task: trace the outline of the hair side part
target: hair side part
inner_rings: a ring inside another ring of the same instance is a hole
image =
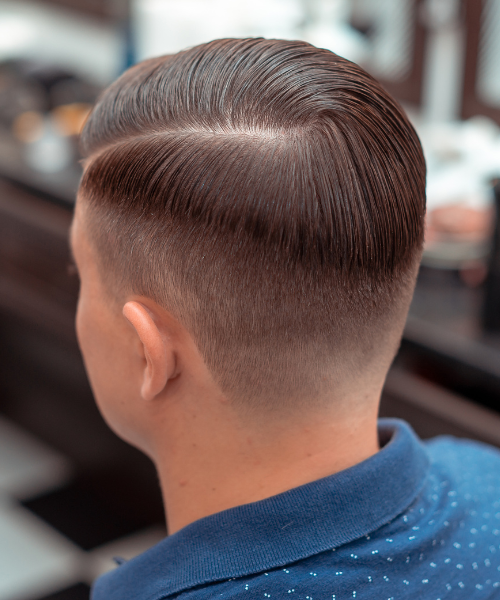
[[[324,386],[359,375],[376,363],[383,347],[395,352],[411,297],[423,241],[425,206],[425,162],[418,137],[399,105],[360,67],[334,54],[302,42],[257,39],[225,40],[204,44],[175,55],[148,60],[130,69],[104,92],[90,116],[81,136],[87,162],[79,193],[85,199],[87,227],[106,278],[114,288],[149,296],[172,312],[192,334],[211,372],[229,398],[260,410],[298,406],[304,398],[324,398]]]

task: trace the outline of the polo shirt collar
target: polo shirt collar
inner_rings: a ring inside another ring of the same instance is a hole
[[[380,451],[366,460],[346,470],[261,501],[232,508],[199,520],[166,538],[149,550],[99,579],[93,596],[111,600],[129,598],[144,600],[158,600],[192,587],[277,568],[353,541],[371,533],[400,514],[413,502],[423,485],[429,468],[429,459],[422,443],[407,423],[394,419],[379,420]]]

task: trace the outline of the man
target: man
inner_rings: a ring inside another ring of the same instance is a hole
[[[76,328],[95,397],[105,419],[117,434],[150,456],[158,470],[170,536],[152,549],[101,578],[94,587],[93,600],[133,600],[295,597],[305,599],[386,598],[463,599],[500,597],[500,456],[495,450],[470,442],[442,439],[424,446],[403,421],[376,421],[384,379],[398,347],[415,282],[423,242],[425,203],[425,164],[418,137],[398,104],[362,69],[336,55],[301,42],[251,39],[221,40],[136,65],[102,94],[83,131],[82,144],[87,157],[72,232],[72,247],[82,281]]]

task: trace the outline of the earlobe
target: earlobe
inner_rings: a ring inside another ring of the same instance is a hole
[[[175,354],[168,339],[159,328],[151,313],[142,303],[135,301],[128,301],[123,308],[123,315],[133,327],[143,348],[144,364],[141,389],[141,395],[143,399],[149,401],[155,399],[165,388],[169,379],[175,376],[176,367]]]

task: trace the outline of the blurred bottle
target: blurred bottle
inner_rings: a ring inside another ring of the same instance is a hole
[[[495,181],[494,190],[495,204],[496,214],[491,253],[489,261],[488,274],[485,283],[485,294],[484,298],[482,319],[484,330],[491,332],[500,332],[500,178]]]

